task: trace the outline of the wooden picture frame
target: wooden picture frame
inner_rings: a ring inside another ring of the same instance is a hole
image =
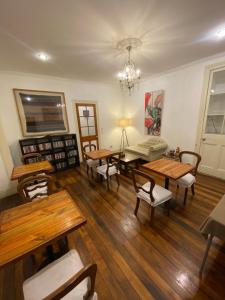
[[[67,113],[66,109],[65,96],[63,92],[40,91],[38,90],[13,89],[14,94],[18,112],[21,125],[22,132],[24,137],[33,136],[41,136],[51,134],[57,134],[68,133],[69,129]]]

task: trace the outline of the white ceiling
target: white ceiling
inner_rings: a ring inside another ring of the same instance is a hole
[[[115,80],[115,76],[125,61],[124,53],[119,53],[115,46],[118,40],[128,37],[140,37],[144,45],[133,54],[137,65],[142,71],[144,77],[182,65],[198,59],[225,51],[225,39],[218,41],[214,33],[225,24],[225,0],[112,0],[4,0],[0,0],[0,69],[51,75],[84,80],[105,81]],[[37,51],[45,51],[53,58],[45,64],[34,57]]]

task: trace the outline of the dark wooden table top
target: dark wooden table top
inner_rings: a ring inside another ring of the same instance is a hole
[[[169,178],[172,179],[176,180],[185,175],[194,169],[194,168],[195,167],[188,163],[182,163],[174,160],[162,158],[163,159],[156,160],[142,165],[142,167],[148,170],[152,171]]]
[[[45,160],[45,161],[21,165],[14,167],[12,172],[11,179],[12,180],[16,180],[26,175],[33,174],[34,174],[37,172],[49,172],[53,170],[53,167],[49,161]]]
[[[81,213],[74,201],[68,193],[68,192],[64,190],[51,195],[45,198],[12,208],[1,212],[0,217],[0,267],[1,267],[26,255],[41,247],[45,247],[61,237],[78,228],[86,222],[85,218]]]
[[[105,158],[116,153],[118,153],[118,151],[109,150],[105,149],[101,149],[97,150],[84,153],[86,154],[88,158],[95,160],[97,160]]]
[[[125,156],[124,156],[119,159],[123,162],[128,164],[129,163],[137,161],[140,159],[140,156],[132,153],[129,153],[125,152]]]

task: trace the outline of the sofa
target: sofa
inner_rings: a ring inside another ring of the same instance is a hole
[[[160,137],[153,136],[151,137],[150,137],[146,140],[145,141],[134,146],[130,146],[125,148],[125,152],[133,153],[134,154],[139,155],[141,159],[148,161],[152,161],[161,158],[164,153],[165,153],[168,146],[164,139],[163,139]]]

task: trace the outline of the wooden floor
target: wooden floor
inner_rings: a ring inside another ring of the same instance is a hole
[[[156,208],[154,227],[149,227],[149,209],[145,204],[141,203],[137,219],[133,213],[136,201],[134,190],[130,178],[120,175],[121,184],[118,193],[116,181],[112,179],[111,193],[107,191],[105,182],[100,182],[87,178],[84,166],[73,170],[61,172],[56,175],[58,183],[70,193],[88,220],[87,224],[80,230],[70,235],[70,246],[77,248],[84,262],[96,261],[98,267],[96,289],[100,299],[114,299],[118,300],[125,299],[225,299],[225,248],[221,241],[214,239],[203,277],[200,281],[198,274],[206,243],[199,233],[198,229],[201,223],[218,202],[225,191],[225,182],[217,179],[199,175],[196,186],[196,194],[193,199],[189,192],[186,208],[182,206],[183,193],[182,189],[176,194],[174,184],[170,185],[177,202],[177,207],[171,211],[170,218],[162,208]],[[23,280],[31,275],[33,271],[31,261],[28,256],[24,261],[19,262],[0,271],[0,299],[22,299],[22,292],[21,288]],[[1,201],[1,208],[7,208],[13,205],[19,204],[19,198],[11,197]],[[154,176],[159,184],[163,184],[163,178]]]

